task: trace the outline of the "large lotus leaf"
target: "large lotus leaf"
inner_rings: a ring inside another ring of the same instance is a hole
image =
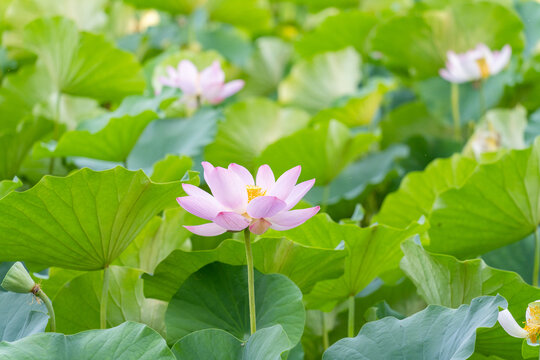
[[[361,78],[360,66],[361,60],[357,52],[352,48],[348,48],[337,52],[329,52],[317,55],[310,60],[302,60],[295,64],[287,78],[281,82],[278,89],[279,101],[283,103],[300,106],[309,111],[315,112],[329,106],[337,99],[342,96],[354,93]]]
[[[165,326],[164,317],[167,304],[161,301],[153,299],[146,299],[143,294],[143,283],[140,277],[141,271],[124,267],[111,266],[108,271],[110,271],[109,289],[107,311],[107,327],[114,327],[126,321],[132,321],[144,323],[160,333],[165,334]],[[53,300],[56,315],[58,332],[71,334],[90,329],[100,328],[100,307],[103,278],[103,272],[92,271],[84,273],[65,283]]]
[[[306,126],[309,121],[309,115],[300,109],[288,108],[283,108],[268,99],[258,98],[236,103],[225,110],[225,121],[218,124],[218,130],[215,142],[209,145],[205,150],[205,159],[209,161],[216,166],[226,166],[230,163],[235,162],[247,167],[248,169],[255,170],[255,159],[271,144],[282,138],[290,135]]]
[[[252,248],[255,268],[264,273],[278,273],[288,276],[305,293],[309,292],[318,281],[335,278],[343,274],[343,261],[347,253],[342,250],[324,249],[318,246],[304,246],[283,238],[262,238],[252,243]],[[211,250],[189,251],[175,250],[164,260],[159,264],[152,275],[147,274],[143,275],[145,282],[145,294],[150,297],[168,301],[174,294],[176,290],[190,275],[209,263],[217,261],[233,265],[246,265],[244,243],[234,240],[226,240],[216,248]]]
[[[288,63],[291,59],[292,53],[292,48],[289,44],[278,38],[272,37],[264,37],[257,39],[255,45],[255,50],[246,65],[245,71],[249,76],[243,93],[255,94],[260,95],[264,95],[275,91],[280,81],[286,72]]]
[[[12,180],[4,180],[0,181],[0,198],[4,197],[5,196],[10,192],[15,190],[23,185],[21,181],[17,178],[16,177]]]
[[[151,180],[155,182],[164,182],[177,181],[183,179],[186,174],[191,169],[193,165],[193,161],[190,157],[186,156],[171,155],[169,154],[163,159],[159,161],[154,164],[152,173]]]
[[[334,223],[325,213],[314,217],[298,228],[282,232],[280,234],[294,241],[307,246],[316,244],[325,248],[334,248],[338,246],[344,246],[349,252],[345,260],[345,270],[344,275],[336,279],[319,281],[310,293],[304,297],[309,308],[316,308],[330,311],[337,304],[352,295],[356,295],[382,273],[397,268],[403,254],[399,247],[401,242],[422,230],[422,227],[415,224],[404,230],[395,229],[382,225],[377,225],[366,228],[361,228],[355,225],[343,225]]]
[[[416,13],[395,17],[378,27],[372,41],[373,49],[381,52],[386,63],[392,68],[423,78],[437,75],[439,69],[444,67],[447,51],[463,52],[473,48],[479,43],[483,43],[493,49],[500,49],[508,43],[516,53],[523,48],[522,23],[518,16],[513,10],[496,3],[484,1],[484,2],[453,4],[445,9],[439,10],[428,10],[422,13]],[[400,41],[396,42],[396,34],[400,34]]]
[[[166,314],[167,338],[169,343],[173,343],[185,336],[196,331],[213,328],[221,329],[230,333],[238,339],[247,339],[250,333],[247,273],[245,266],[234,266],[218,263],[212,263],[202,268],[187,279],[170,301]],[[257,324],[257,329],[267,328],[278,324],[282,326],[289,340],[289,344],[293,346],[299,342],[304,329],[305,315],[301,292],[293,282],[283,275],[279,274],[264,275],[255,270],[255,293]]]
[[[11,343],[5,342],[0,343],[0,358],[8,360],[70,360],[74,359],[83,360],[99,359],[104,360],[175,360],[174,356],[163,338],[153,330],[142,324],[131,322],[127,322],[114,328],[105,330],[94,330],[82,332],[74,335],[66,335],[55,333],[40,334],[28,337]]]
[[[128,157],[128,166],[135,169],[140,168],[150,172],[155,163],[170,154],[177,155],[185,155],[193,157],[201,155],[202,148],[213,141],[216,131],[216,125],[217,121],[220,116],[220,112],[212,109],[206,109],[198,111],[194,116],[188,118],[175,118],[159,119],[151,122],[146,128]]]
[[[430,114],[424,103],[420,101],[414,101],[402,105],[388,113],[383,119],[380,124],[382,135],[381,143],[383,148],[387,147],[396,142],[403,142],[416,135],[421,135],[426,137],[439,135],[444,136],[448,134],[447,125],[440,119]]]
[[[429,220],[431,227],[429,233],[431,240],[429,250],[436,252],[447,253],[460,257],[475,256],[520,240],[535,231],[540,221],[540,139],[537,139],[533,147],[523,150],[513,150],[495,162],[481,165],[461,188],[449,190],[439,195],[434,204]]]
[[[421,246],[410,242],[406,242],[402,245],[405,255],[401,263],[401,267],[417,287],[420,294],[428,304],[434,304],[457,308],[462,304],[471,302],[473,298],[483,295],[500,295],[506,298],[509,309],[515,317],[519,324],[525,322],[525,310],[530,302],[540,298],[540,289],[526,284],[518,274],[489,267],[480,259],[461,261],[448,255],[432,254],[423,250]],[[476,351],[487,355],[492,354],[508,358],[516,358],[520,356],[522,339],[511,338],[498,326],[493,329],[483,329],[479,331],[477,340]]]
[[[355,338],[342,339],[330,347],[323,356],[323,360],[336,360],[340,359],[365,360],[388,358],[396,359],[425,360],[437,359],[442,360],[464,360],[473,354],[475,344],[476,330],[481,327],[491,327],[496,323],[499,310],[499,306],[506,307],[506,301],[500,296],[487,296],[474,299],[470,305],[463,305],[457,309],[449,309],[441,306],[433,305],[422,311],[401,321],[393,317],[389,317],[366,324]]]
[[[26,66],[14,74],[5,77],[0,88],[0,120],[3,130],[10,128],[14,129],[24,117],[33,113],[34,105],[46,102],[50,94],[53,90],[51,85],[49,76],[43,68],[38,68],[34,66]]]
[[[422,172],[414,172],[407,175],[402,181],[399,190],[387,196],[383,204],[379,213],[375,216],[373,221],[401,228],[408,226],[413,221],[417,221],[420,217],[429,215],[436,197],[448,189],[460,187],[466,181],[476,168],[477,165],[475,161],[469,158],[458,155],[455,155],[447,159],[438,159],[433,162]]]
[[[39,59],[47,68],[57,90],[67,94],[90,97],[102,100],[111,100],[120,99],[127,95],[141,93],[145,86],[140,66],[133,55],[116,48],[102,36],[86,33],[79,33],[75,23],[70,20],[60,17],[37,19],[26,26],[24,34],[25,46],[38,55]],[[62,45],[58,44],[58,39],[62,39]]]
[[[514,5],[516,10],[520,16],[523,22],[524,26],[524,31],[526,39],[526,47],[524,53],[529,56],[534,53],[540,39],[540,28],[539,24],[540,16],[540,5],[535,1],[522,1],[524,2],[515,3]]]
[[[44,332],[49,319],[45,305],[36,301],[33,294],[22,294],[0,291],[0,341],[14,341],[36,333]]]
[[[220,53],[226,59],[233,64],[240,66],[245,66],[253,51],[252,43],[250,37],[243,31],[229,24],[224,24],[214,23],[212,24],[208,24],[203,28],[198,29],[196,32],[196,39],[205,50],[214,50]]]
[[[381,183],[397,166],[395,162],[399,159],[406,158],[409,154],[409,149],[403,145],[399,144],[390,147],[380,152],[372,153],[368,154],[362,159],[350,165],[341,172],[328,186],[328,192],[326,196],[326,204],[329,205],[336,203],[342,199],[351,200],[362,194],[369,185]],[[316,186],[306,195],[305,199],[311,203],[322,204],[325,191],[325,187]]]
[[[53,130],[53,124],[49,120],[40,117],[36,118],[31,118],[23,120],[15,129],[9,129],[4,131],[0,131],[0,180],[5,179],[12,179],[18,172],[21,165],[27,156],[34,143],[49,133]]]
[[[271,26],[272,12],[269,3],[263,2],[256,0],[207,0],[205,6],[211,19],[216,21],[233,25],[253,31],[259,31],[266,30]],[[243,9],[240,11],[237,9]]]
[[[145,227],[117,260],[116,263],[120,265],[127,266],[139,269],[152,274],[157,265],[166,258],[175,250],[185,248],[184,244],[191,234],[187,229],[179,225],[187,223],[186,217],[189,214],[181,208],[166,209],[162,216],[157,216],[147,223]]]
[[[374,81],[362,89],[359,93],[352,95],[349,99],[345,100],[343,105],[335,107],[323,109],[314,117],[313,122],[324,121],[331,119],[337,120],[351,127],[357,126],[368,125],[372,122],[380,108],[385,94],[393,88],[394,84],[390,82],[380,81]]]
[[[175,14],[188,14],[192,12],[192,11],[205,2],[202,0],[138,0],[126,0],[124,1],[138,8],[147,9],[154,9],[161,10]]]
[[[22,68],[14,74],[6,76],[0,88],[0,121],[4,129],[9,128],[14,128],[27,116],[40,116],[67,124],[69,128],[74,128],[80,121],[100,115],[104,111],[95,100],[86,98],[64,95],[59,96],[46,69],[42,66],[29,65]]]
[[[121,162],[125,162],[140,136],[148,124],[157,118],[157,114],[151,111],[145,111],[135,116],[126,115],[116,118],[111,118],[105,127],[96,132],[91,132],[87,130],[77,130],[64,133],[60,139],[55,149],[49,154],[43,155],[59,157],[76,156],[108,161]]]
[[[373,14],[355,11],[343,12],[327,18],[312,32],[305,34],[295,45],[295,50],[303,57],[308,58],[320,53],[328,51],[336,51],[347,47],[353,45],[356,50],[363,55],[367,55],[366,42],[371,31],[377,22],[377,18]]]
[[[374,133],[362,133],[354,134],[343,124],[335,120],[331,121],[298,131],[291,135],[281,139],[268,146],[257,160],[257,164],[268,164],[276,174],[280,174],[297,165],[302,164],[301,180],[316,178],[318,185],[327,185],[348,165],[370,149],[371,145],[378,139]]]
[[[88,2],[81,2],[77,0],[12,0],[7,7],[4,19],[5,23],[9,25],[9,31],[21,31],[27,23],[41,17],[48,17],[58,15],[64,16],[74,21],[79,29],[88,31],[99,30],[104,26],[107,19],[104,9],[107,5],[106,0],[99,0]],[[19,38],[19,34],[11,34],[3,40],[8,40],[14,37]],[[11,45],[11,43],[6,43],[6,45]]]
[[[532,234],[518,242],[513,243],[489,252],[482,255],[482,259],[486,262],[486,264],[492,267],[518,273],[527,284],[532,284],[533,278],[533,267],[530,265],[534,263],[535,251],[535,234]]]
[[[171,348],[177,360],[197,360],[201,359],[210,360],[231,360],[246,359],[269,360],[278,360],[290,347],[287,335],[280,325],[276,325],[271,327],[261,329],[257,331],[245,342],[238,339],[226,331],[218,329],[209,329],[197,331],[183,337]]]
[[[3,249],[0,255],[0,260],[14,260],[29,261],[36,264],[82,270],[96,270],[111,264],[134,239],[155,214],[174,203],[174,199],[182,193],[180,183],[155,184],[150,181],[142,171],[133,172],[120,167],[98,173],[88,169],[79,170],[66,177],[57,177],[47,176],[31,189],[22,193],[12,192],[0,200],[0,245]]]

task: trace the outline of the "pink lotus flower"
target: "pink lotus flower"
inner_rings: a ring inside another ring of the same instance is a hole
[[[510,45],[505,45],[501,51],[492,51],[484,44],[479,44],[476,48],[462,54],[457,54],[451,51],[447,52],[447,57],[446,68],[439,70],[439,75],[451,83],[461,83],[483,79],[500,72],[509,62],[512,51]]]
[[[270,228],[277,230],[287,230],[300,225],[313,216],[320,210],[319,206],[305,209],[291,210],[313,186],[315,178],[295,185],[301,172],[300,165],[287,171],[276,181],[273,173],[268,165],[262,165],[258,170],[256,182],[247,169],[237,164],[230,164],[228,168],[216,167],[207,162],[203,162],[204,177],[211,190],[212,195],[193,185],[183,184],[184,189],[188,196],[177,198],[178,203],[187,211],[199,217],[212,221],[206,224],[195,226],[185,226],[189,231],[202,236],[215,236],[228,231],[240,231],[248,227],[251,232],[257,234],[262,234]]]
[[[199,102],[201,103],[206,102],[212,104],[216,104],[220,103],[226,98],[231,96],[239,91],[244,87],[244,80],[234,80],[225,84],[225,75],[218,60],[216,61],[199,73],[195,65],[190,60],[183,60],[178,64],[177,69],[171,66],[167,67],[168,77],[163,76],[159,78],[159,82],[164,86],[175,87],[181,89],[183,93],[182,102],[186,103],[189,108],[196,108]]]

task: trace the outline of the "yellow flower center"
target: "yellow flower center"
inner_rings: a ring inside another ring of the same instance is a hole
[[[480,70],[481,76],[481,77],[485,79],[485,78],[489,77],[490,74],[489,67],[485,58],[479,58],[481,59],[477,59],[476,62]]]
[[[252,200],[257,197],[264,196],[266,192],[266,190],[263,190],[261,187],[253,185],[247,185],[246,188],[248,196],[248,203]]]
[[[540,303],[530,303],[528,308],[529,310],[529,317],[524,328],[528,333],[528,339],[533,343],[538,343],[540,336]]]

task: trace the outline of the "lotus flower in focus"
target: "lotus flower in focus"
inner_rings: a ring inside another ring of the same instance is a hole
[[[526,338],[528,344],[534,346],[540,345],[540,299],[534,302],[529,304],[526,313],[526,326],[523,328],[517,323],[510,312],[506,309],[500,312],[498,316],[498,321],[505,331],[510,335],[517,338]]]
[[[277,230],[287,230],[300,225],[313,216],[319,211],[319,206],[305,209],[291,210],[313,186],[315,179],[296,184],[301,171],[300,165],[287,171],[276,180],[272,171],[268,165],[263,165],[259,168],[255,180],[248,170],[237,164],[230,164],[228,168],[216,167],[207,162],[203,162],[204,178],[210,188],[212,195],[192,185],[183,184],[184,189],[188,196],[177,198],[178,203],[187,211],[211,222],[206,224],[194,226],[185,226],[189,231],[202,236],[215,236],[228,231],[241,231],[248,227],[251,232],[257,234],[262,234],[270,228]]]
[[[180,101],[190,108],[196,108],[201,103],[218,104],[228,97],[232,96],[243,88],[244,84],[244,80],[234,80],[225,84],[225,74],[221,68],[219,61],[214,61],[212,65],[199,72],[194,64],[188,60],[182,60],[178,65],[176,69],[171,66],[167,67],[168,76],[163,76],[158,79],[161,85],[182,89],[183,95]]]
[[[501,51],[492,51],[484,44],[479,44],[476,48],[462,54],[457,54],[451,51],[447,52],[447,57],[446,68],[439,70],[440,75],[446,80],[453,83],[462,83],[484,79],[490,76],[498,73],[504,69],[509,62],[512,51],[510,45],[505,45]]]

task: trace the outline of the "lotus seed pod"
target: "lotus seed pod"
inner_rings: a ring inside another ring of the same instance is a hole
[[[27,271],[24,266],[21,262],[16,262],[9,270],[1,284],[1,285],[5,290],[18,293],[27,293],[31,292],[36,284]]]

